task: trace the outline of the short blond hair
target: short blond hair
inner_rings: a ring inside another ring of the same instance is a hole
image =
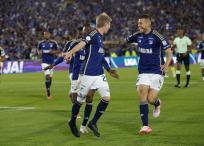
[[[106,23],[110,23],[112,21],[111,17],[106,13],[104,12],[102,13],[96,17],[96,27],[103,27]]]

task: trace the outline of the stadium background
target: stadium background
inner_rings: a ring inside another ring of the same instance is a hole
[[[120,80],[115,80],[108,77],[111,89],[112,100],[107,112],[101,120],[100,129],[102,135],[100,139],[96,139],[91,133],[84,135],[79,139],[74,138],[67,127],[67,121],[70,116],[71,103],[67,97],[69,86],[67,71],[55,72],[54,79],[52,87],[53,91],[53,100],[47,101],[44,91],[44,77],[42,73],[17,74],[2,75],[0,79],[0,145],[49,145],[53,146],[57,145],[78,146],[105,146],[133,146],[137,145],[146,146],[200,146],[204,145],[203,135],[204,123],[203,81],[201,81],[199,64],[192,65],[192,79],[190,88],[186,89],[183,88],[179,89],[174,89],[175,78],[171,77],[167,78],[160,95],[162,100],[162,113],[160,118],[155,120],[150,116],[153,129],[152,135],[145,137],[141,137],[137,135],[137,131],[140,125],[137,96],[135,88],[135,81],[137,76],[137,72],[136,68],[117,69],[120,75]],[[31,68],[34,63],[39,60],[36,53],[37,42],[42,39],[42,31],[48,29],[53,33],[53,37],[59,44],[61,50],[65,42],[74,36],[78,27],[82,26],[85,21],[91,21],[92,25],[95,25],[94,19],[97,14],[104,11],[108,13],[113,19],[112,27],[110,32],[105,38],[105,40],[118,40],[122,39],[136,30],[135,28],[137,17],[142,12],[146,12],[152,14],[154,27],[171,40],[175,35],[176,26],[183,25],[186,29],[187,34],[193,41],[195,50],[197,44],[204,29],[204,0],[165,0],[161,1],[157,0],[86,0],[15,0],[0,0],[0,44],[5,50],[8,56],[7,60],[14,72],[17,70],[23,70],[21,62],[28,61]],[[123,49],[127,46],[107,46],[110,50],[109,55],[114,52],[120,57],[124,57],[127,52]],[[184,84],[185,78],[184,70],[182,70],[182,84]],[[94,112],[99,95],[96,95],[94,103]],[[192,52],[196,55],[196,50]],[[5,69],[8,70],[8,64]]]

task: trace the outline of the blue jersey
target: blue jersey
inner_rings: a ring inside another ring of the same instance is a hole
[[[52,64],[54,62],[55,56],[54,54],[50,54],[51,51],[59,49],[58,48],[58,46],[56,41],[52,40],[47,40],[49,41],[44,40],[40,42],[38,46],[38,49],[42,51],[42,63]]]
[[[84,49],[81,50],[75,53],[70,62],[69,71],[69,73],[73,73],[72,78],[74,79],[72,80],[77,80],[78,78],[78,77],[80,70],[81,64],[85,58],[85,53]],[[76,40],[72,40],[66,43],[65,48],[63,52],[68,52],[76,46],[82,39],[78,39]]]
[[[104,52],[103,45],[102,35],[96,30],[94,30],[86,36],[85,36],[83,40],[86,44],[85,49],[85,61],[83,62],[81,70],[84,75],[95,76],[101,75],[104,74],[103,67]]]
[[[167,49],[170,48],[170,45],[164,37],[156,31],[154,30],[153,29],[150,33],[146,34],[138,32],[128,37],[127,40],[128,43],[137,43],[138,45],[138,51],[140,54],[140,58],[138,67],[139,73],[140,74],[145,73],[162,74],[161,70],[160,65],[164,64],[163,54],[162,52]]]
[[[197,47],[197,51],[198,50],[204,49],[204,41],[201,41]],[[204,50],[202,51],[201,52],[201,59],[204,59]]]

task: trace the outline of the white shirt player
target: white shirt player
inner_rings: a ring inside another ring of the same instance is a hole
[[[188,45],[189,47],[192,43],[192,42],[189,37],[185,36],[181,37],[183,38],[177,37],[175,38],[173,42],[174,45],[176,45],[176,52],[178,53],[182,53],[180,54],[185,53],[188,51]]]

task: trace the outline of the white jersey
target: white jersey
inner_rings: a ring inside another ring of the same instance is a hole
[[[174,39],[173,44],[176,45],[176,52],[179,53],[186,53],[188,50],[188,45],[189,47],[192,43],[192,42],[189,37],[185,36],[181,37],[183,38],[177,37]]]

